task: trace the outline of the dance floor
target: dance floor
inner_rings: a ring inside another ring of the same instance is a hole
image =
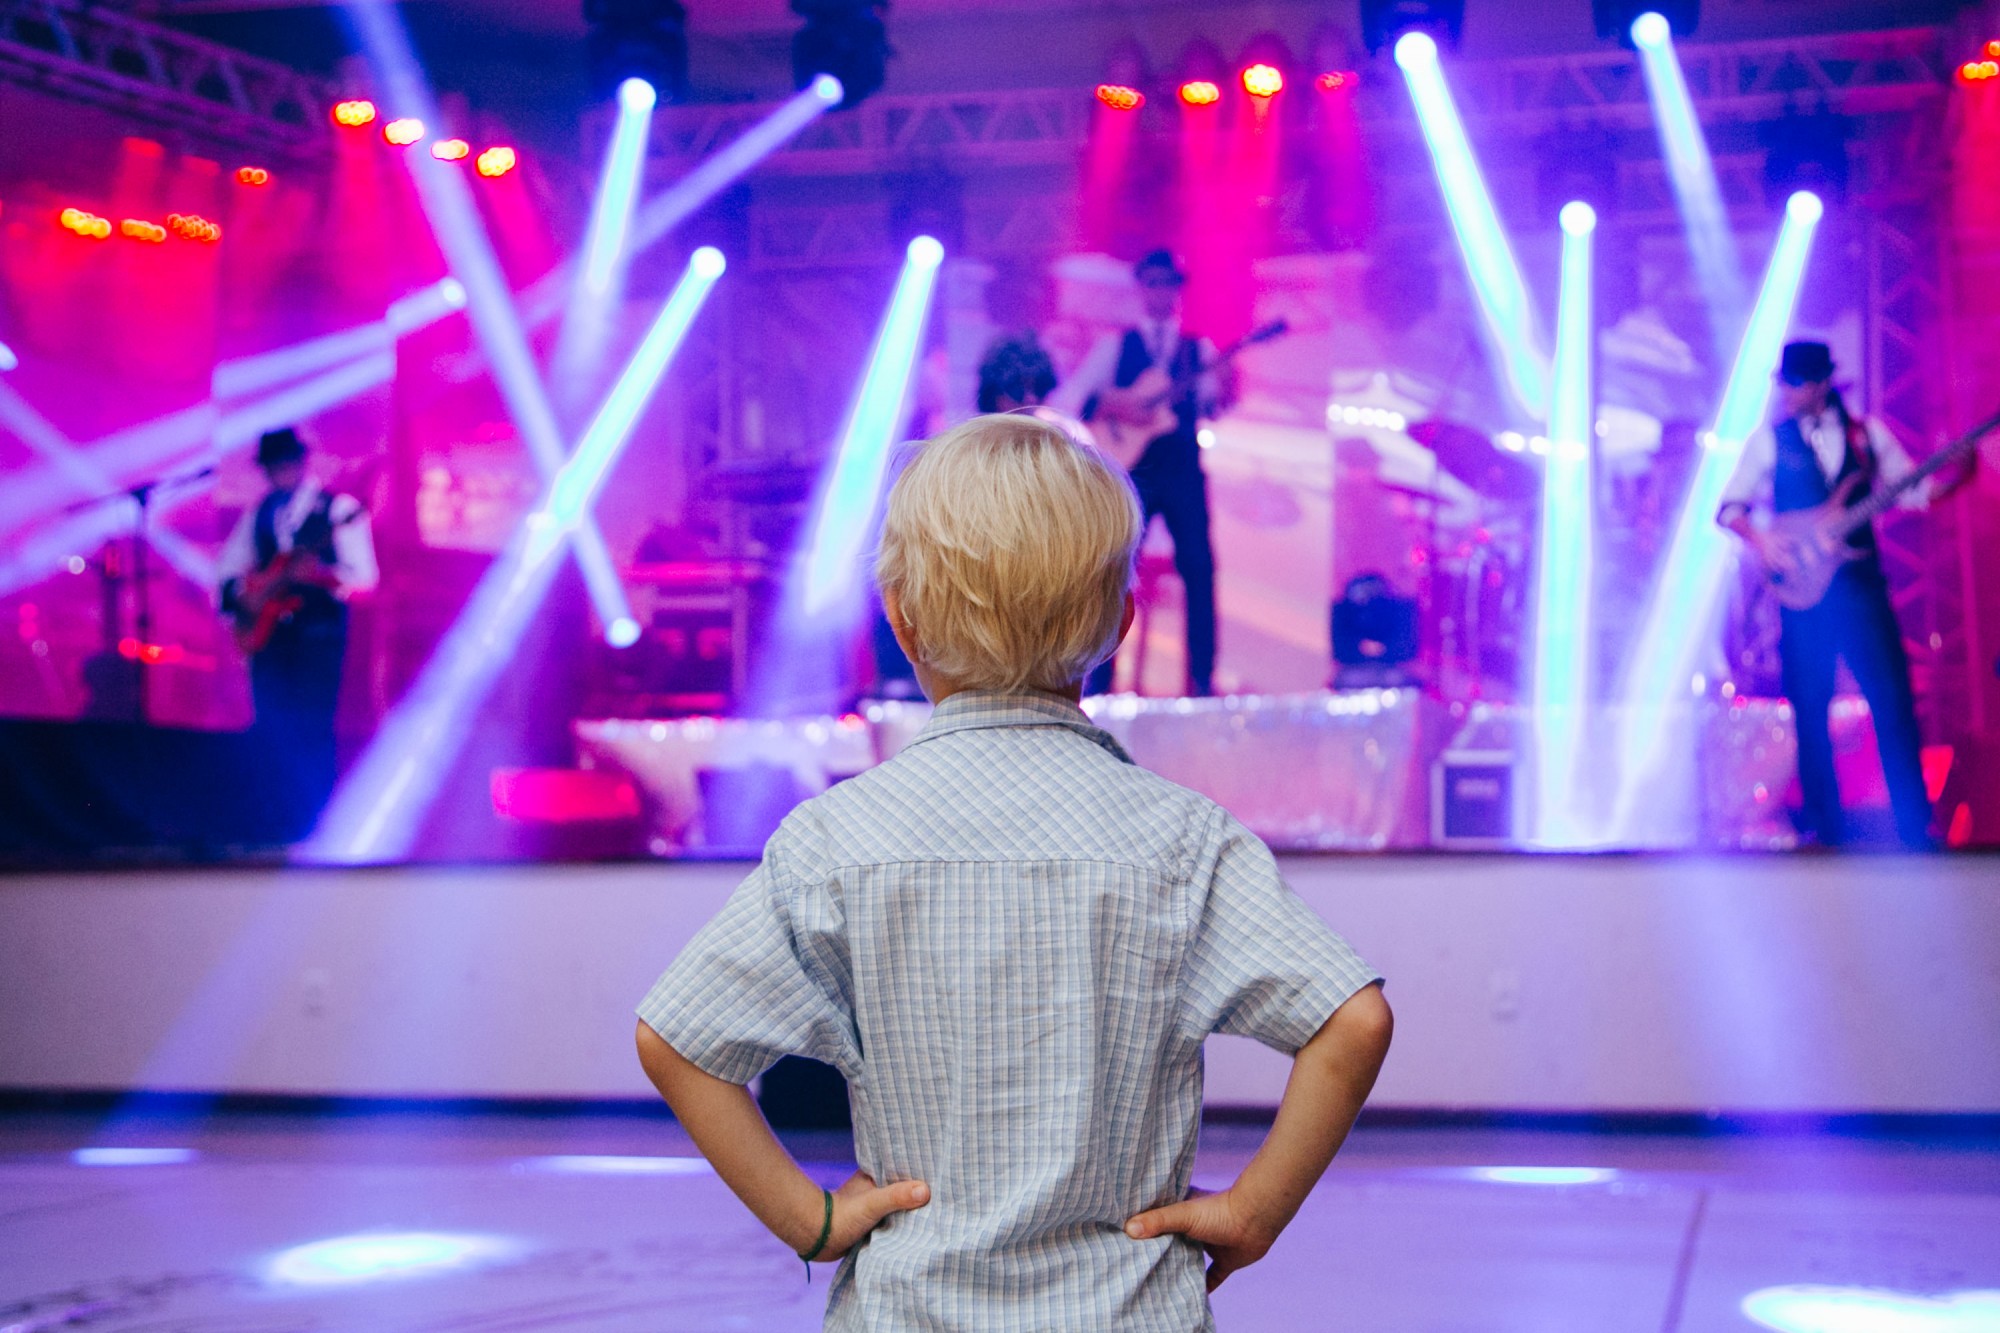
[[[667,1121],[653,1115],[230,1114],[180,1119],[18,1110],[0,1113],[0,1333],[284,1333],[323,1330],[489,1333],[534,1330],[804,1330],[818,1328],[829,1269],[807,1286],[799,1264],[756,1226]],[[1713,1135],[1365,1126],[1266,1263],[1233,1278],[1214,1303],[1223,1330],[1359,1329],[1368,1333],[1601,1333],[1776,1329],[1794,1333],[1966,1333],[2000,1326],[2000,1159],[1991,1129],[1895,1138],[1804,1132]],[[1197,1182],[1225,1183],[1256,1143],[1256,1127],[1222,1123],[1205,1131]],[[794,1148],[829,1182],[849,1170],[840,1136],[794,1136]]]

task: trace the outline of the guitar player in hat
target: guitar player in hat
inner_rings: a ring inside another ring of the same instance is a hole
[[[1839,846],[1845,834],[1828,723],[1838,661],[1844,659],[1870,706],[1899,839],[1913,850],[1931,848],[1930,806],[1922,774],[1910,673],[1871,522],[1863,523],[1833,550],[1842,559],[1824,595],[1804,609],[1782,608],[1780,652],[1784,693],[1793,706],[1806,833],[1823,847]],[[1899,441],[1878,419],[1853,417],[1833,384],[1834,363],[1826,343],[1796,341],[1784,347],[1779,373],[1782,417],[1747,441],[1723,497],[1716,521],[1742,538],[1773,577],[1781,580],[1812,554],[1764,518],[1822,509],[1829,517],[1897,484],[1917,469]],[[1897,498],[1903,508],[1922,509],[1966,483],[1976,465],[1977,452],[1969,451],[1953,473],[1925,476]]]
[[[1175,566],[1185,588],[1188,688],[1193,696],[1211,695],[1216,648],[1215,569],[1206,478],[1201,467],[1197,430],[1200,417],[1214,415],[1230,395],[1216,368],[1221,357],[1212,341],[1187,334],[1181,324],[1181,296],[1186,277],[1169,251],[1162,249],[1146,254],[1134,267],[1145,317],[1136,325],[1100,339],[1072,374],[1048,396],[1047,405],[1066,415],[1094,421],[1121,415],[1136,420],[1152,415],[1135,388],[1149,371],[1158,370],[1171,386],[1172,427],[1146,440],[1136,459],[1125,459],[1148,523],[1155,514],[1162,516],[1173,543]],[[1110,688],[1112,663],[1106,662],[1087,680],[1086,691],[1099,694]]]
[[[235,621],[238,640],[249,654],[255,728],[272,753],[273,796],[286,842],[306,835],[329,797],[335,780],[334,719],[348,635],[348,598],[373,590],[379,577],[367,511],[355,496],[333,491],[307,474],[307,450],[295,428],[286,427],[263,434],[255,457],[269,483],[269,492],[236,525],[219,558],[222,609]]]

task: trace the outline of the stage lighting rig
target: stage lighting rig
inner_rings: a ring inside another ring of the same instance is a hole
[[[1767,150],[1764,171],[1766,198],[1774,208],[1784,205],[1796,191],[1808,191],[1829,204],[1845,201],[1850,171],[1846,145],[1849,136],[1847,120],[1822,109],[1808,114],[1790,113],[1766,127],[1763,136]]]
[[[1597,35],[1604,40],[1614,40],[1629,48],[1636,46],[1657,22],[1650,15],[1665,22],[1662,41],[1667,33],[1676,38],[1687,38],[1695,33],[1699,19],[1700,0],[1593,0],[1592,9]],[[1634,29],[1643,17],[1646,25]]]
[[[1430,36],[1440,47],[1455,49],[1459,42],[1464,16],[1464,0],[1361,0],[1360,10],[1363,41],[1371,56],[1392,45],[1405,32],[1420,31]]]
[[[686,97],[688,78],[688,47],[685,7],[676,0],[583,0],[583,16],[589,27],[586,48],[591,85],[595,95],[608,98],[629,78],[640,78],[653,87],[660,102],[678,102]]]
[[[887,63],[893,53],[881,16],[888,0],[791,0],[791,8],[805,19],[805,26],[793,36],[792,55],[795,86],[802,90],[812,86],[814,79],[823,74],[838,78],[843,95],[834,110],[851,109],[884,86]]]

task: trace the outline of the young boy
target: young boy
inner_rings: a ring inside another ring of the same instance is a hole
[[[897,758],[800,806],[770,840],[761,864],[640,1004],[640,1061],[719,1176],[778,1237],[808,1261],[838,1261],[825,1324],[829,1329],[1185,1330],[1212,1328],[1206,1291],[1265,1254],[1329,1163],[1366,1098],[1389,1042],[1391,1021],[1374,973],[1285,887],[1266,847],[1212,802],[1140,769],[1077,708],[1081,679],[1114,650],[1133,617],[1129,580],[1141,527],[1132,487],[1110,461],[1040,419],[982,416],[929,442],[894,485],[876,569],[890,620],[937,711]],[[1202,1097],[1202,1041],[1213,1031],[1248,1035],[1296,1057],[1271,1133],[1231,1189],[1189,1197]],[[859,1172],[832,1194],[811,1183],[776,1142],[743,1084],[788,1052],[835,1064],[850,1084]]]

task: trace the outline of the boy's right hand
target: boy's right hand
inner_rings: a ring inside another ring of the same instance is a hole
[[[928,1186],[922,1181],[907,1180],[880,1187],[867,1173],[857,1171],[833,1193],[832,1227],[826,1244],[813,1262],[833,1262],[839,1260],[892,1213],[920,1208],[929,1202]],[[820,1224],[821,1219],[814,1222],[815,1235]]]
[[[1185,1201],[1137,1214],[1126,1222],[1126,1234],[1135,1239],[1148,1239],[1169,1233],[1183,1235],[1200,1243],[1210,1259],[1206,1277],[1207,1290],[1212,1293],[1230,1274],[1263,1258],[1277,1238],[1277,1231],[1259,1224],[1232,1190],[1212,1193],[1193,1188]]]

